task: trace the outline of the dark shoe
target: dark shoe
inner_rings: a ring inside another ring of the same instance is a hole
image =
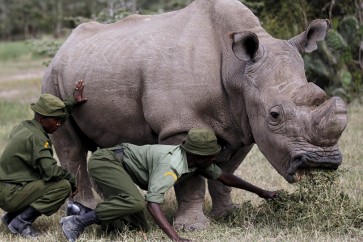
[[[35,220],[37,218],[42,214],[33,208],[29,206],[21,213],[17,216],[9,223],[8,227],[10,231],[14,234],[18,234],[24,237],[29,237],[34,238],[38,236],[38,233],[34,231],[31,227],[32,224]]]
[[[1,219],[2,223],[6,225],[7,227],[10,223],[20,212],[6,212],[2,217]]]
[[[74,242],[80,235],[84,230],[87,227],[93,224],[98,224],[99,222],[98,218],[97,218],[95,213],[92,209],[92,211],[82,215],[74,215],[65,217],[61,219],[62,229],[64,234],[70,242]]]
[[[69,200],[67,204],[66,215],[66,216],[77,215],[82,215],[87,213],[91,211],[92,211],[92,209],[88,207],[87,207],[82,204],[81,203],[70,200]]]
[[[101,229],[103,233],[108,234],[117,234],[126,232],[131,230],[129,226],[129,222],[122,219],[118,219],[116,220],[104,222],[101,225]]]

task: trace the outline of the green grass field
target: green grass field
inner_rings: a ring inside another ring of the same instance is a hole
[[[235,189],[232,192],[234,202],[242,206],[226,220],[217,222],[213,220],[207,231],[181,232],[181,236],[196,241],[317,241],[363,241],[362,219],[363,203],[363,167],[361,163],[363,159],[363,106],[353,104],[349,109],[349,123],[340,140],[340,144],[344,157],[343,164],[340,168],[339,176],[332,186],[319,184],[319,196],[329,190],[333,190],[333,196],[323,196],[322,200],[317,199],[308,204],[299,204],[286,200],[280,205],[287,209],[274,213],[261,206],[266,204],[259,198],[248,192]],[[19,78],[18,73],[34,72],[34,70],[41,70],[45,68],[38,59],[34,60],[24,50],[19,54],[14,54],[15,57],[0,58],[0,107],[0,152],[2,151],[11,128],[17,123],[23,120],[32,118],[30,103],[36,101],[40,93],[40,87],[41,77],[30,78],[25,75],[23,79]],[[274,190],[283,189],[291,193],[296,191],[299,187],[295,185],[288,184],[272,167],[255,147],[237,171],[237,175],[254,184],[267,189]],[[95,226],[89,227],[78,241],[167,241],[167,238],[149,217],[152,230],[146,234],[138,232],[127,232],[110,236],[105,235]],[[50,217],[43,216],[34,223],[34,227],[43,234],[35,241],[66,241],[61,231],[59,220],[65,214],[63,209]],[[163,208],[171,222],[176,208],[176,203],[173,191],[169,191]],[[27,241],[27,240],[11,235],[2,223],[0,229],[0,241]],[[205,211],[207,215],[211,205],[210,197],[206,194]],[[343,203],[339,198],[343,194],[349,196],[349,201]],[[6,51],[0,42],[0,56]],[[259,217],[263,216],[263,221],[258,222]],[[23,48],[21,44],[14,49]],[[0,210],[0,216],[4,212]],[[300,215],[296,218],[296,213]],[[352,210],[355,214],[351,214]]]

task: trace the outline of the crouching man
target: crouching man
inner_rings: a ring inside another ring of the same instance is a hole
[[[57,165],[57,161],[53,157],[52,144],[48,135],[56,131],[65,121],[74,105],[87,101],[83,96],[84,82],[81,80],[76,83],[73,97],[64,102],[55,96],[48,94],[41,95],[37,103],[31,105],[31,108],[34,112],[34,119],[23,121],[12,129],[8,141],[0,158],[0,207],[7,212],[2,218],[2,222],[6,225],[12,233],[20,235],[24,237],[36,237],[38,234],[32,229],[31,225],[37,218],[43,214],[49,216],[58,211],[60,207],[69,196],[74,196],[77,191],[75,177],[71,174]]]
[[[124,143],[112,148],[100,149],[93,154],[88,163],[89,176],[92,177],[103,194],[104,200],[98,204],[94,210],[81,206],[82,210],[87,212],[81,215],[71,215],[61,219],[63,232],[69,241],[75,241],[88,225],[110,223],[121,220],[136,228],[147,231],[148,227],[143,212],[146,200],[148,210],[157,224],[172,241],[190,241],[186,239],[180,238],[174,229],[169,223],[160,207],[163,202],[164,195],[175,183],[180,182],[196,172],[209,179],[217,179],[226,185],[243,189],[254,193],[263,198],[276,198],[276,192],[272,192],[261,189],[231,174],[223,172],[217,165],[213,164],[213,158],[220,152],[221,148],[217,143],[217,138],[211,130],[202,128],[194,128],[189,131],[185,141],[180,145],[175,146],[169,145],[148,145],[140,146]],[[147,191],[144,199],[135,184]]]

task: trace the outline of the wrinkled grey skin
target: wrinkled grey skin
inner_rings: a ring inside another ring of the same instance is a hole
[[[337,142],[347,123],[346,106],[340,98],[334,97],[328,100],[323,90],[306,80],[301,53],[314,51],[317,47],[316,42],[324,38],[330,22],[323,20],[314,20],[303,33],[289,40],[281,40],[271,37],[261,26],[258,20],[249,9],[236,0],[197,0],[184,9],[156,16],[144,16],[134,15],[114,24],[105,25],[94,22],[83,24],[76,28],[58,52],[48,68],[43,81],[43,92],[55,94],[63,99],[71,95],[75,81],[79,79],[86,80],[85,95],[89,101],[74,110],[74,119],[79,128],[69,122],[53,135],[54,144],[63,166],[78,174],[82,193],[77,200],[93,201],[86,169],[86,143],[83,133],[101,147],[109,147],[124,141],[139,144],[157,143],[166,144],[179,144],[191,127],[208,127],[214,130],[223,149],[216,160],[225,171],[233,173],[255,143],[275,169],[289,182],[298,181],[301,168],[337,168],[343,161]],[[202,211],[205,189],[204,180],[198,175],[175,187],[179,207],[174,223],[175,228],[195,229],[204,228],[209,223]],[[217,218],[233,208],[229,189],[217,181],[209,181],[209,189],[213,203],[211,215]]]

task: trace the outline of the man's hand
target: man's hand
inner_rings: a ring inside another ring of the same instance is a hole
[[[85,84],[83,80],[80,80],[76,82],[75,88],[73,93],[73,97],[75,101],[77,104],[82,103],[88,100],[86,99],[88,98],[83,97],[83,92]]]
[[[258,194],[261,198],[268,199],[273,199],[277,198],[277,192],[275,191],[270,191],[264,190],[259,194]]]
[[[183,238],[179,237],[179,236],[172,226],[171,226],[166,218],[164,213],[160,207],[161,206],[157,203],[149,202],[147,204],[147,208],[150,213],[157,224],[169,238],[173,241],[178,241],[189,242],[190,240]]]

